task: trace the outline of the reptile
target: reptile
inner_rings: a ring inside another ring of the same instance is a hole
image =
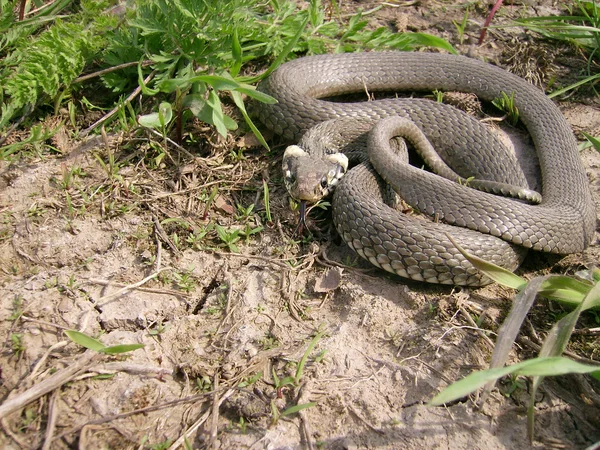
[[[288,139],[298,141],[305,135],[321,135],[316,142],[325,141],[325,145],[289,146],[284,155],[284,177],[291,194],[302,202],[313,201],[333,191],[333,219],[338,232],[349,246],[376,266],[410,279],[435,283],[474,286],[490,283],[461,254],[452,240],[470,253],[514,271],[528,249],[561,254],[581,252],[590,244],[594,234],[596,217],[586,174],[578,154],[576,138],[559,109],[543,92],[519,77],[495,66],[462,56],[433,53],[387,52],[368,52],[304,57],[283,64],[259,85],[258,89],[278,99],[276,104],[260,104],[258,118],[270,129]],[[451,161],[458,176],[527,187],[523,174],[506,154],[503,144],[475,119],[448,105],[422,98],[385,98],[368,102],[332,101],[338,96],[360,92],[430,92],[434,90],[468,92],[487,102],[506,94],[511,98],[535,146],[542,179],[541,202],[533,204],[484,192],[412,166],[391,147],[390,140],[409,120],[436,149],[443,161]],[[368,159],[347,173],[348,161],[337,150],[327,149],[327,142],[347,133],[368,148]],[[403,200],[420,212],[435,217],[436,221],[424,221],[396,210],[384,203],[388,182]],[[319,128],[334,125],[323,135]]]

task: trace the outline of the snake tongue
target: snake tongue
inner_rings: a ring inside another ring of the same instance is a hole
[[[300,236],[303,232],[306,227],[306,209],[307,211],[306,204],[307,204],[306,200],[300,200],[299,216],[299,220],[296,228],[294,234]]]

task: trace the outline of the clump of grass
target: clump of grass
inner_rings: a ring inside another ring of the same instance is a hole
[[[313,338],[309,344],[301,359],[297,364],[294,376],[288,376],[282,379],[278,377],[274,369],[273,370],[272,375],[274,382],[275,388],[279,395],[282,389],[287,386],[298,387],[304,375],[304,371],[308,358],[318,342],[322,338],[325,333],[321,330]],[[271,400],[272,424],[276,424],[278,420],[282,417],[294,414],[304,409],[312,407],[316,405],[316,403],[312,402],[301,404],[296,404],[282,411],[280,411],[275,402],[275,400]],[[322,356],[317,357],[322,359]]]
[[[492,104],[502,111],[505,112],[507,121],[513,126],[516,126],[519,120],[519,113],[518,109],[514,103],[514,92],[509,97],[505,92],[501,92],[502,96],[493,100]]]
[[[489,369],[473,373],[465,378],[449,386],[430,401],[429,405],[441,405],[460,398],[484,387],[484,393],[480,401],[485,401],[487,394],[497,380],[505,375],[518,376],[532,376],[532,382],[530,402],[528,409],[528,433],[530,441],[534,440],[534,417],[536,392],[545,376],[553,376],[571,373],[588,373],[600,381],[600,366],[580,363],[561,356],[566,348],[581,313],[586,310],[600,307],[600,269],[595,269],[582,273],[583,279],[559,275],[551,275],[538,277],[528,281],[511,272],[468,254],[455,243],[463,255],[476,267],[493,280],[501,284],[518,290],[510,313],[499,330],[496,344]],[[574,310],[557,321],[548,333],[537,358],[532,359],[510,366],[503,367],[508,358],[509,352],[524,320],[538,295],[574,306]]]
[[[523,18],[515,20],[513,25],[521,26],[552,40],[570,43],[580,50],[587,59],[587,76],[579,81],[573,84],[553,92],[549,96],[554,97],[565,93],[585,84],[595,84],[600,78],[600,74],[597,69],[599,61],[600,49],[600,6],[593,2],[589,1],[573,0],[569,7],[569,14],[564,16],[550,16]]]

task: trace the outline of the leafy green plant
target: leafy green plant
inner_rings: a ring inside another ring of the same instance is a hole
[[[196,378],[196,390],[199,392],[210,392],[212,389],[212,380],[206,375],[204,375],[204,376]]]
[[[2,17],[7,34],[0,42],[0,46],[7,53],[0,66],[0,76],[3,80],[2,87],[4,102],[1,108],[0,129],[4,128],[13,117],[25,107],[30,109],[39,102],[42,97],[54,98],[80,75],[88,60],[103,47],[107,29],[116,25],[118,18],[104,13],[109,1],[82,0],[80,10],[66,17],[52,16],[51,25],[36,35],[31,35],[38,27],[26,28],[21,24],[17,23],[12,13],[16,2],[11,2],[13,6],[5,5]],[[70,2],[60,1],[61,7],[66,7]]]
[[[282,379],[278,377],[274,369],[273,370],[272,375],[274,382],[275,388],[279,393],[283,387],[290,386],[298,387],[303,376],[306,363],[315,346],[324,334],[324,332],[318,332],[310,342],[300,361],[298,362],[294,376],[288,376]],[[294,414],[304,409],[312,407],[317,404],[314,402],[310,402],[303,404],[297,404],[285,409],[284,411],[280,411],[276,404],[275,400],[271,400],[272,425],[276,424],[278,420],[282,417]],[[320,361],[324,354],[322,353],[318,357]]]
[[[217,232],[218,236],[223,243],[230,251],[235,253],[239,253],[239,249],[236,244],[241,238],[242,230],[238,229],[227,229],[220,225],[216,224],[215,229]]]
[[[280,380],[276,374],[274,370],[272,374],[276,388],[279,389],[288,385],[299,386],[301,379],[303,375],[305,366],[311,353],[318,342],[323,336],[325,332],[318,332],[313,338],[310,342],[300,361],[298,363],[296,369],[295,375],[286,377]]]
[[[264,227],[260,226],[253,227],[248,223],[246,223],[244,228],[240,231],[240,235],[244,237],[245,237],[246,241],[248,241],[250,237],[254,235],[259,233],[264,230]]]
[[[24,313],[23,306],[23,297],[20,295],[18,295],[14,297],[12,304],[12,308],[13,310],[11,314],[8,318],[7,320],[11,321],[15,321],[19,319],[23,314]]]
[[[276,405],[274,400],[271,400],[272,427],[278,422],[280,418],[298,413],[298,412],[316,405],[316,402],[309,402],[307,403],[294,405],[280,412]]]
[[[262,378],[263,376],[263,372],[261,371],[252,376],[248,378],[246,376],[240,383],[239,382],[237,387],[241,389],[252,385]]]
[[[435,101],[439,103],[443,103],[444,99],[444,92],[439,90],[435,90],[432,92],[434,99],[435,97]]]
[[[82,178],[87,176],[86,172],[80,167],[74,166],[69,168],[65,163],[61,163],[61,178],[59,179],[53,178],[53,181],[57,183],[62,189],[67,190],[71,189],[74,185],[75,180],[78,178]]]
[[[514,92],[509,96],[504,92],[502,92],[502,96],[493,100],[492,103],[495,106],[506,113],[506,118],[511,125],[514,126],[518,123],[519,117],[519,113],[518,109],[514,103]]]
[[[167,129],[176,123],[179,138],[187,120],[194,117],[214,126],[223,137],[238,126],[236,117],[225,112],[224,103],[233,104],[250,130],[254,132],[262,144],[267,145],[247,113],[244,98],[273,103],[272,98],[256,90],[253,85],[292,55],[376,49],[410,50],[420,46],[435,46],[454,52],[453,48],[443,39],[420,33],[394,33],[384,27],[374,30],[366,30],[367,22],[361,14],[354,15],[347,23],[327,16],[320,0],[313,0],[302,10],[291,0],[260,2],[256,0],[207,1],[185,0],[171,2],[164,0],[138,1],[120,17],[112,13],[110,1],[83,0],[77,3],[60,0],[28,20],[19,22],[13,16],[14,0],[3,11],[0,25],[6,33],[0,40],[0,49],[5,57],[0,60],[0,75],[4,81],[1,88],[2,109],[1,130],[17,117],[29,114],[41,103],[50,103],[56,111],[63,101],[68,103],[69,119],[74,125],[78,105],[90,109],[90,102],[73,102],[70,92],[82,84],[99,77],[110,92],[101,99],[108,110],[117,102],[110,115],[117,115],[121,126],[126,129],[131,126],[125,111],[132,117],[132,92],[137,87],[146,99],[156,97],[155,103],[169,104],[177,121],[163,121]],[[244,75],[245,68],[259,61],[272,63],[260,77]],[[80,77],[83,71],[99,66],[103,70]],[[18,146],[0,149],[3,154],[18,152]],[[39,141],[44,137],[38,132],[29,139]],[[152,119],[140,111],[142,123]],[[66,6],[70,7],[67,14],[58,15]]]
[[[254,214],[254,210],[255,206],[254,204],[250,204],[247,208],[240,204],[236,205],[237,212],[236,216],[236,220],[241,221],[246,221],[251,218]]]
[[[11,348],[15,355],[18,357],[25,351],[25,345],[23,341],[23,334],[19,333],[14,333],[10,334]]]
[[[47,212],[47,210],[36,201],[29,207],[27,213],[29,217],[33,217],[36,218],[44,216]]]
[[[111,354],[120,354],[130,352],[144,347],[144,344],[123,344],[112,346],[107,346],[98,340],[76,330],[65,330],[65,333],[69,339],[77,344],[100,353]]]
[[[590,146],[593,146],[596,150],[600,152],[600,138],[592,136],[586,133],[583,133],[588,142],[589,145],[584,146],[583,148],[586,148]]]
[[[154,323],[156,325],[152,328],[150,328],[151,324],[148,328],[148,334],[151,336],[159,336],[170,328],[170,324],[163,324],[162,321],[159,321]]]
[[[46,141],[55,135],[59,127],[54,128],[50,128],[40,124],[36,124],[30,128],[28,137],[20,141],[1,147],[0,148],[0,159],[7,159],[12,155],[17,153],[30,146],[40,142]],[[2,105],[3,109],[4,105]]]
[[[534,438],[534,425],[535,399],[537,390],[544,377],[569,373],[589,373],[600,381],[600,366],[593,366],[579,363],[560,356],[565,349],[581,313],[588,309],[600,307],[600,269],[595,269],[582,274],[584,278],[580,280],[565,276],[553,275],[538,277],[528,281],[511,272],[468,254],[453,241],[461,253],[476,267],[494,281],[519,291],[514,300],[511,311],[498,332],[498,336],[489,369],[474,373],[448,387],[430,401],[430,405],[440,405],[467,395],[485,385],[483,401],[496,380],[506,375],[533,376],[530,402],[528,410],[528,433],[531,443]],[[521,362],[512,366],[503,367],[523,322],[538,295],[572,305],[576,308],[556,322],[548,333],[537,358]]]
[[[207,236],[214,228],[213,224],[208,224],[197,229],[186,238],[186,242],[192,246],[198,249],[203,248],[203,244]]]
[[[459,37],[459,41],[460,45],[462,45],[464,41],[465,32],[466,26],[468,22],[469,10],[467,6],[462,20],[459,24],[457,21],[453,20],[452,21],[457,31]]]
[[[172,273],[172,278],[177,287],[183,291],[188,293],[192,291],[196,288],[197,284],[195,279],[192,274],[192,269],[181,273],[177,272]]]

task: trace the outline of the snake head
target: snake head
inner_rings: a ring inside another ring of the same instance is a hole
[[[348,158],[342,153],[327,154],[321,157],[312,156],[295,144],[285,149],[282,163],[285,185],[290,195],[297,200],[314,203],[329,195],[348,169]]]

